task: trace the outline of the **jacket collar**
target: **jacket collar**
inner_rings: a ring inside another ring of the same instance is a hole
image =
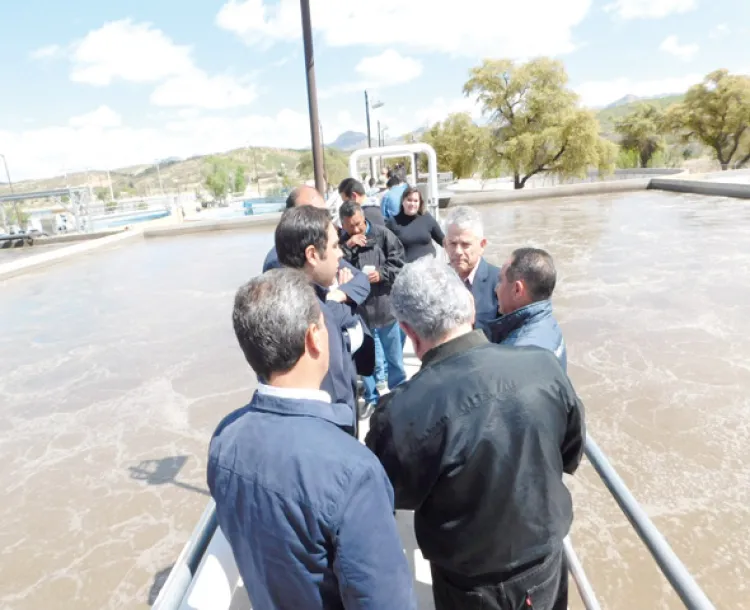
[[[489,275],[489,267],[487,263],[483,257],[480,257],[479,261],[470,275],[470,280],[472,288],[479,283],[487,280]]]
[[[552,314],[552,306],[550,300],[544,300],[535,302],[503,316],[493,323],[491,329],[494,342],[501,342],[513,331],[529,323],[548,316]]]
[[[273,395],[264,392],[261,388],[254,395],[249,405],[250,410],[272,413],[283,416],[298,417],[312,417],[325,420],[337,426],[345,428],[352,428],[352,409],[346,404],[326,402],[313,397],[307,398],[301,398]]]
[[[476,330],[469,333],[459,336],[428,351],[422,358],[422,368],[436,364],[454,355],[461,353],[488,343],[486,336],[482,330]]]

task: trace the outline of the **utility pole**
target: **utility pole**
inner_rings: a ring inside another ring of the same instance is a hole
[[[158,174],[159,187],[162,194],[164,193],[161,175],[160,172],[160,166],[159,161],[156,162],[157,176]]]
[[[108,181],[110,194],[110,201],[114,201],[115,199],[113,191],[113,186],[110,171],[108,168],[107,171],[106,169]]]
[[[370,113],[370,109],[369,98],[367,90],[364,91],[365,99],[366,112],[367,132],[367,136],[368,148],[372,148],[371,132]],[[375,170],[374,167],[374,158],[370,156],[369,164],[370,162],[370,173],[371,177],[374,177]]]
[[[260,189],[258,170],[256,152],[255,148],[250,147],[252,154],[254,167],[255,179],[259,197],[261,196],[261,187]]]
[[[321,194],[325,193],[325,185],[322,148],[320,134],[315,73],[311,18],[310,13],[310,0],[300,0],[306,72],[312,152],[315,183],[316,188]]]
[[[11,178],[8,167],[7,160],[4,154],[0,154],[3,160],[6,175],[11,195],[14,195],[14,190]],[[21,229],[25,229],[22,225],[22,221],[19,210],[17,201],[13,201],[13,204],[16,217],[16,222]],[[4,216],[4,210],[3,213]]]

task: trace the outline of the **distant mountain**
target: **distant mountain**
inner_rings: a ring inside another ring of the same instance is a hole
[[[350,150],[360,148],[366,146],[367,136],[365,133],[350,131],[346,131],[338,136],[332,143],[327,145],[333,147],[343,150]],[[377,137],[375,137],[375,141],[377,141]]]
[[[642,99],[632,94],[628,94],[623,97],[611,103],[604,108],[606,109],[613,108],[624,105],[632,103],[638,101]]]

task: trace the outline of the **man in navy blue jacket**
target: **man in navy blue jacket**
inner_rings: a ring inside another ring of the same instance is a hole
[[[349,405],[352,410],[352,427],[355,434],[357,425],[356,384],[357,375],[351,353],[351,342],[342,329],[357,327],[359,319],[347,306],[327,300],[327,291],[335,279],[342,254],[339,244],[338,233],[326,210],[310,206],[289,208],[283,213],[275,232],[275,243],[280,263],[284,266],[303,271],[315,288],[328,330],[330,357],[329,369],[320,388],[330,394],[335,402]],[[369,348],[374,363],[374,344],[370,338]]]
[[[366,275],[342,259],[336,280],[337,286],[329,290],[326,299],[342,303],[348,303],[359,306],[366,300],[370,292],[370,284]],[[312,187],[304,185],[292,190],[286,201],[287,209],[300,206],[310,206],[327,210],[325,201],[318,191]],[[268,253],[263,265],[263,272],[281,266],[275,246]]]
[[[567,371],[567,351],[561,330],[553,315],[551,299],[556,283],[556,272],[553,259],[546,251],[534,248],[521,248],[514,251],[502,270],[502,278],[497,288],[497,296],[502,317],[491,324],[491,340],[495,343],[519,346],[537,346],[551,351],[557,358],[563,369]]]
[[[496,292],[501,270],[487,261],[482,257],[487,244],[480,212],[469,207],[461,206],[451,210],[446,218],[444,246],[451,265],[473,296],[476,314],[474,328],[482,331],[490,338],[490,324],[498,319],[498,301]]]
[[[264,379],[247,406],[229,415],[220,423],[210,443],[207,479],[216,507],[218,523],[229,542],[253,608],[268,610],[304,609],[309,610],[412,610],[416,607],[410,570],[402,548],[393,514],[393,490],[379,461],[369,450],[343,430],[350,424],[350,408],[332,401],[330,395],[320,389],[329,365],[328,331],[318,299],[303,272],[281,268],[257,277],[237,291],[233,315],[234,330],[246,358],[258,377]]]

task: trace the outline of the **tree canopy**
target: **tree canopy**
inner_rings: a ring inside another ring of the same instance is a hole
[[[207,161],[206,175],[204,184],[207,190],[213,195],[214,199],[219,200],[225,199],[232,192],[244,192],[247,182],[245,173],[247,169],[242,165],[225,158],[215,157],[210,157]]]
[[[641,168],[647,167],[656,153],[664,149],[664,139],[662,135],[664,127],[664,114],[658,107],[652,104],[643,103],[638,105],[629,113],[615,123],[615,130],[621,139],[620,144],[624,150],[637,154]]]
[[[326,148],[324,151],[324,178],[327,184],[336,186],[349,175],[349,171],[347,161],[345,155],[336,150]],[[305,179],[312,179],[314,175],[313,159],[311,151],[305,151],[300,158],[296,169],[300,178]]]
[[[515,189],[521,189],[532,176],[542,173],[553,173],[563,177],[582,176],[593,166],[604,172],[612,170],[617,153],[616,146],[600,137],[598,121],[593,113],[578,106],[578,96],[567,87],[568,77],[562,62],[540,57],[521,65],[509,60],[487,60],[470,71],[470,77],[464,87],[464,95],[476,97],[489,121],[489,141],[486,149],[490,159],[485,160],[484,166],[509,171],[513,176]]]
[[[750,77],[743,75],[733,75],[723,69],[712,72],[706,76],[702,82],[689,89],[683,102],[670,107],[667,113],[667,124],[672,130],[680,131],[685,140],[698,140],[712,149],[723,170],[733,167],[741,167],[750,161]]]
[[[468,113],[457,113],[449,115],[442,123],[437,123],[423,135],[423,141],[435,149],[439,167],[452,172],[455,179],[470,177],[479,168],[479,157],[478,152],[482,147],[485,135],[482,129],[474,123]]]

